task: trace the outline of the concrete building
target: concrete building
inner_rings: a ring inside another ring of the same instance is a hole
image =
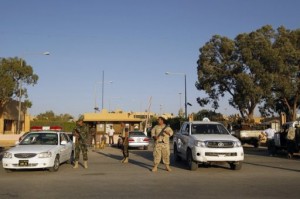
[[[18,110],[19,105],[18,101],[13,100],[8,103],[2,108],[0,108],[0,134],[16,134],[24,132],[29,131],[30,127],[30,119],[29,115],[26,114],[27,109],[22,108],[20,114],[20,132],[16,132],[18,131],[18,126],[19,108]],[[20,107],[24,107],[23,105]]]

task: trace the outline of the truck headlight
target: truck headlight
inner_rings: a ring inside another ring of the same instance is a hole
[[[52,154],[51,152],[43,152],[39,154],[38,157],[39,158],[49,158],[53,155]]]
[[[8,152],[6,152],[3,154],[3,158],[12,158],[12,153]]]
[[[201,141],[199,141],[195,140],[194,145],[198,147],[205,147],[206,146],[205,142]]]
[[[234,143],[234,147],[241,147],[242,145],[240,141],[235,141]]]

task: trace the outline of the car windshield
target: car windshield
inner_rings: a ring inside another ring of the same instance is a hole
[[[58,143],[58,137],[56,133],[29,133],[20,143],[20,145],[57,145]]]
[[[219,124],[192,124],[191,134],[229,134],[229,133],[223,125]]]
[[[143,132],[139,131],[131,131],[133,132],[129,132],[129,136],[136,136],[134,137],[141,136],[145,136],[145,134]]]

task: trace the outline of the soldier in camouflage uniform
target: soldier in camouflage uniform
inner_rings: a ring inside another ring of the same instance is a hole
[[[129,134],[129,130],[130,129],[126,128],[125,128],[123,133],[122,131],[122,141],[123,139],[122,146],[123,158],[121,162],[124,163],[128,163],[129,155],[129,149],[128,151],[129,145],[129,139],[128,141]]]
[[[170,136],[174,135],[173,134],[173,130],[170,127],[166,125],[166,120],[164,117],[160,116],[158,119],[158,123],[151,131],[151,136],[154,140],[155,141],[154,146],[153,157],[154,155],[154,166],[152,170],[154,172],[156,172],[158,166],[162,159],[164,164],[167,171],[171,171],[171,168],[169,167],[170,163],[170,148],[169,144]]]
[[[82,152],[84,163],[84,168],[88,168],[87,162],[88,158],[87,151],[88,151],[87,146],[88,137],[89,133],[89,127],[83,123],[83,119],[81,118],[80,118],[77,123],[77,125],[75,129],[73,131],[73,137],[74,135],[76,139],[75,144],[75,164],[73,168],[78,168],[78,164],[80,153],[81,152]]]

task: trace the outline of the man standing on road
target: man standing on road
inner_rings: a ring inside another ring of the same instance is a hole
[[[113,127],[111,124],[109,131],[108,129],[109,142],[109,146],[114,145],[114,139],[113,138],[115,131],[113,128]]]
[[[153,152],[154,162],[154,166],[152,169],[153,172],[156,172],[158,166],[162,159],[164,164],[167,171],[171,171],[171,168],[169,167],[170,163],[170,148],[169,144],[170,136],[174,135],[173,134],[173,130],[170,127],[166,125],[166,119],[162,116],[161,115],[158,119],[158,123],[151,131],[151,137],[155,140]]]
[[[128,151],[129,145],[129,139],[128,141],[129,133],[129,129],[127,128],[125,128],[124,132],[122,134],[122,141],[123,139],[122,144],[123,160],[120,162],[124,163],[128,163],[129,153],[129,149]]]
[[[87,151],[87,141],[89,133],[89,127],[83,123],[83,118],[81,118],[77,121],[77,125],[76,127],[73,131],[73,137],[74,135],[76,139],[75,144],[75,164],[73,168],[77,169],[78,168],[78,164],[80,153],[81,152],[82,152],[84,163],[84,168],[88,168],[87,162],[88,158]]]
[[[263,131],[265,132],[263,132],[267,137],[267,145],[268,151],[270,156],[273,156],[275,154],[275,150],[274,135],[276,132],[275,130],[270,127],[272,126],[269,126],[269,128]]]

